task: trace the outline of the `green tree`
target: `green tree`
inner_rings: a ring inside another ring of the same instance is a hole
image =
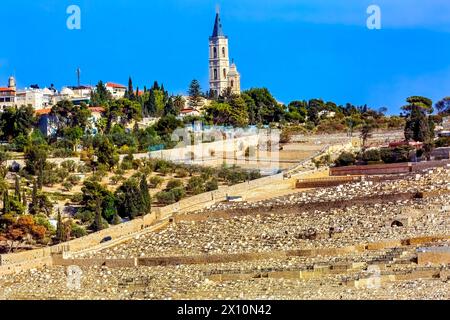
[[[253,120],[257,123],[266,124],[273,122],[278,122],[282,120],[284,114],[284,110],[283,106],[276,101],[267,88],[253,88],[244,92],[242,97],[246,103],[248,110],[249,114],[249,118]],[[251,122],[250,122],[252,124],[256,124]]]
[[[440,114],[445,116],[450,115],[450,97],[446,97],[436,103],[436,108]]]
[[[113,99],[112,94],[108,91],[106,87],[102,81],[99,81],[95,89],[95,90],[92,91],[91,96],[91,106],[98,106],[103,107],[108,105]]]
[[[63,222],[61,214],[60,209],[58,209],[57,220],[57,221],[56,240],[61,243],[62,241],[63,243],[66,239],[65,230],[65,226]]]
[[[138,183],[135,179],[131,178],[124,182],[116,191],[115,195],[117,200],[118,208],[118,213],[120,217],[133,219],[139,216],[147,214],[145,205],[141,190]]]
[[[14,195],[16,199],[20,202],[22,201],[21,197],[21,193],[20,178],[17,174],[15,177],[15,193]]]
[[[149,192],[149,188],[146,176],[142,175],[140,183],[140,193],[141,191],[142,204],[144,215],[150,213],[151,211],[151,197]]]
[[[203,104],[203,96],[200,84],[198,80],[194,79],[195,80],[192,80],[189,86],[188,92],[189,96],[189,102],[191,107],[197,108],[202,106]]]
[[[28,137],[28,136],[36,122],[34,108],[30,106],[23,106],[19,108],[15,107],[6,107],[0,115],[0,128],[1,138],[10,142],[16,137],[21,136]]]
[[[101,137],[99,141],[98,145],[95,151],[95,153],[98,159],[98,163],[106,165],[110,168],[112,168],[117,165],[119,161],[119,157],[116,149],[108,137]]]

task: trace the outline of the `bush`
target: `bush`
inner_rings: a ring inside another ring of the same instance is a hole
[[[120,175],[116,175],[112,177],[111,178],[110,180],[112,185],[116,185],[120,182],[125,180],[126,179],[122,176]]]
[[[120,166],[120,170],[121,169],[125,171],[131,170],[133,167],[133,165],[131,161],[129,161],[123,160]]]
[[[73,184],[67,181],[62,184],[62,185],[64,189],[64,190],[68,192],[72,190],[74,186]]]
[[[66,158],[74,156],[74,154],[73,150],[69,149],[60,148],[56,149],[52,152],[53,157],[58,158]]]
[[[87,235],[87,233],[86,229],[74,223],[72,223],[71,228],[71,236],[76,237],[74,238],[79,238],[83,237]]]
[[[71,173],[75,172],[76,168],[76,164],[75,161],[71,160],[67,160],[61,163],[61,167]]]
[[[88,173],[92,172],[92,167],[85,164],[80,164],[77,168],[78,173]]]
[[[353,165],[356,161],[355,157],[352,153],[348,152],[344,152],[339,155],[335,162],[336,166],[340,167]]]
[[[189,181],[186,188],[190,194],[197,195],[203,193],[204,191],[203,181],[205,181],[200,177],[191,177]]]
[[[209,181],[205,184],[205,188],[207,192],[218,190],[218,188],[219,188],[217,179],[213,179]]]
[[[186,169],[182,168],[178,169],[177,168],[176,173],[178,178],[184,178],[188,176],[189,174],[189,173]]]
[[[165,205],[169,205],[174,203],[176,202],[174,193],[169,191],[170,192],[163,191],[158,193],[157,192],[156,196],[158,203]]]
[[[67,178],[67,182],[69,182],[74,185],[77,185],[81,180],[80,176],[76,175],[71,175]]]
[[[175,188],[178,188],[183,186],[183,182],[181,180],[177,179],[173,179],[169,181],[166,187],[166,190],[169,191]]]
[[[82,210],[84,211],[80,211],[75,215],[75,219],[79,220],[84,223],[90,223],[94,220],[95,214],[94,212],[87,210]]]
[[[150,187],[153,188],[157,188],[161,186],[164,180],[164,179],[158,176],[154,176],[150,178]]]
[[[79,203],[83,201],[83,194],[81,193],[77,193],[73,195],[72,196],[70,199],[71,202],[74,203]]]
[[[435,147],[438,148],[445,147],[449,147],[450,145],[450,137],[441,137],[435,141]]]
[[[177,202],[183,199],[186,195],[186,191],[184,187],[178,187],[176,188],[175,188],[170,191],[173,195],[175,199],[176,203]]]
[[[381,154],[379,149],[370,149],[372,150],[367,150],[362,156],[362,160],[365,162],[377,162],[381,161]]]

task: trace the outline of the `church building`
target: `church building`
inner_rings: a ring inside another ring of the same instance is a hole
[[[219,12],[217,12],[214,25],[213,33],[209,40],[209,67],[210,91],[216,96],[220,95],[229,88],[233,94],[240,94],[240,75],[233,60],[230,66],[228,37],[224,34]]]

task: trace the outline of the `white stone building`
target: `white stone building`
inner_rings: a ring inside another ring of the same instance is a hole
[[[214,27],[212,36],[209,39],[209,73],[210,91],[216,96],[220,95],[229,88],[231,88],[232,93],[240,94],[240,75],[235,64],[233,62],[230,67],[228,37],[224,34],[222,26],[219,11],[216,15]]]
[[[106,89],[111,93],[114,99],[120,99],[124,97],[127,90],[127,87],[123,85],[109,82],[106,85]]]

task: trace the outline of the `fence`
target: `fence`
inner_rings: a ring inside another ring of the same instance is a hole
[[[359,182],[363,179],[360,177],[332,177],[328,178],[308,179],[302,179],[297,181],[296,186],[296,188],[300,189],[313,188],[317,188],[330,187],[337,186],[349,183],[352,183]]]
[[[370,165],[354,166],[340,167],[336,167],[330,168],[330,175],[333,176],[361,175],[382,175],[401,174],[405,174],[413,172],[418,172],[434,168],[441,167],[445,167],[450,165],[450,160],[445,160],[441,161],[432,161],[413,163],[408,162],[402,163],[388,164]]]

